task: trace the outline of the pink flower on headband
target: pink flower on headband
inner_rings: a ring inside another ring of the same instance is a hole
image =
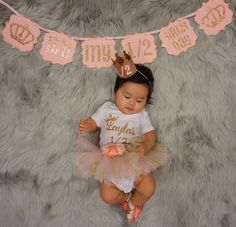
[[[106,155],[111,158],[113,158],[117,156],[121,156],[125,151],[125,145],[123,144],[119,144],[109,143],[111,144],[107,144],[102,147],[102,154]]]

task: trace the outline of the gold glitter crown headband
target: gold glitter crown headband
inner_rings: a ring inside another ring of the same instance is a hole
[[[138,72],[148,81],[151,88],[152,88],[152,85],[150,81],[141,71],[137,70],[137,69],[129,54],[128,54],[124,51],[123,50],[124,58],[120,56],[116,53],[115,56],[115,60],[112,59],[113,63],[114,66],[116,70],[119,77],[124,79],[134,75],[137,71]]]

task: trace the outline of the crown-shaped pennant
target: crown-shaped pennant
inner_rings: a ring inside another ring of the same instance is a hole
[[[233,12],[229,8],[228,4],[227,4],[222,0],[212,0],[205,3],[203,3],[203,5],[197,12],[195,17],[195,21],[199,24],[200,28],[204,31],[206,35],[214,35],[218,34],[221,30],[224,30],[226,26],[232,22]]]
[[[115,56],[116,57],[115,60],[112,59],[114,66],[115,67],[117,72],[119,76],[119,77],[124,78],[130,77],[130,76],[134,75],[137,71],[136,67],[129,54],[128,54],[124,51],[123,50],[124,58],[120,56],[116,53]]]
[[[5,41],[11,44],[13,48],[17,48],[22,51],[30,51],[32,50],[35,43],[37,43],[37,39],[40,34],[40,31],[36,23],[34,23],[21,15],[11,15],[10,20],[7,22],[5,27],[2,32]]]

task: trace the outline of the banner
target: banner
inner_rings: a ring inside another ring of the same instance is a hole
[[[228,5],[222,0],[210,0],[202,5],[197,11],[181,18],[177,18],[174,22],[170,22],[167,26],[160,29],[143,33],[125,36],[88,38],[90,37],[72,37],[66,34],[44,28],[20,14],[4,1],[0,0],[0,2],[14,13],[5,24],[5,28],[1,31],[5,42],[9,43],[12,47],[24,52],[32,51],[42,30],[45,34],[41,46],[40,53],[43,59],[52,63],[64,65],[72,62],[76,49],[77,42],[81,42],[81,55],[83,65],[89,68],[107,68],[112,66],[112,58],[115,58],[115,53],[126,51],[132,58],[134,62],[142,64],[153,62],[157,57],[157,48],[154,35],[160,33],[159,37],[162,43],[161,47],[166,49],[168,54],[177,56],[194,46],[197,40],[197,36],[188,18],[194,17],[194,21],[198,24],[200,29],[208,36],[212,35],[216,35],[232,22],[233,14]],[[122,50],[115,51],[116,40],[121,40]]]

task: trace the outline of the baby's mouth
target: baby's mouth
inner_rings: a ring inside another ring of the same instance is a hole
[[[129,111],[133,111],[133,108],[127,107],[125,108]]]

